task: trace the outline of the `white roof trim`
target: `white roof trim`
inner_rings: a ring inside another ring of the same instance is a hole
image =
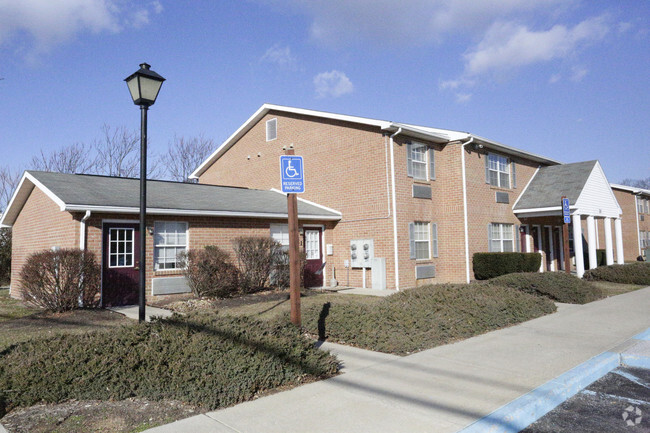
[[[146,213],[153,215],[201,216],[210,216],[262,218],[278,218],[283,219],[287,218],[287,213],[255,212],[217,211],[175,209],[157,208],[147,208]],[[90,210],[94,212],[117,213],[139,213],[139,207],[96,206],[72,205],[67,205],[64,210],[69,212]],[[321,215],[299,215],[299,219],[312,220],[340,220],[341,216]]]
[[[20,206],[21,209],[28,197],[34,187],[37,187],[59,206],[61,210],[64,210],[65,204],[62,200],[46,187],[31,174],[29,172],[25,171],[5,211],[0,220],[0,227],[11,227],[20,210],[14,210],[14,206]],[[6,224],[6,219],[15,213],[16,214],[11,224]],[[18,198],[22,193],[27,195],[21,203],[17,203]],[[27,180],[32,185],[30,188],[26,183]],[[29,192],[25,189],[29,187]]]
[[[516,214],[525,213],[550,212],[554,212],[556,211],[561,212],[562,210],[562,206],[560,205],[561,206],[557,206],[538,208],[532,208],[516,210],[512,211]],[[574,210],[575,211],[578,209],[577,206],[570,206],[570,210]]]
[[[335,213],[341,216],[343,216],[341,212],[336,210],[305,199],[298,197],[297,196],[297,200],[314,206],[320,208],[329,212]],[[282,195],[286,196],[287,194],[275,188],[271,188],[271,191],[282,194]]]
[[[542,156],[537,154],[512,147],[501,143],[472,134],[471,135],[476,140],[474,141],[480,142],[490,149],[496,150],[507,154],[514,155],[551,165],[563,164],[562,162]]]
[[[611,188],[628,191],[634,194],[639,194],[650,195],[650,190],[642,188],[634,187],[629,186],[625,185],[610,183]]]
[[[532,181],[538,173],[540,169],[540,166],[538,166],[534,173],[529,180],[517,198],[512,207],[514,209],[522,196],[523,196]]]

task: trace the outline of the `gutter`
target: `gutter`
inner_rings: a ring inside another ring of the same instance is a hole
[[[467,195],[466,178],[465,148],[466,145],[470,144],[474,141],[474,137],[472,135],[468,141],[461,143],[460,150],[461,150],[462,178],[463,204],[464,239],[466,275],[466,282],[470,284],[470,271],[469,250],[468,227]]]
[[[91,215],[91,211],[90,210],[86,210],[86,212],[84,216],[80,221],[80,239],[79,244],[82,251],[86,249],[86,222]]]
[[[397,218],[396,199],[395,176],[394,146],[394,137],[402,132],[401,126],[395,133],[390,136],[390,153],[391,175],[391,180],[392,184],[391,187],[393,218],[393,232],[394,252],[395,274],[395,287],[396,291],[399,291],[399,268],[398,239]]]

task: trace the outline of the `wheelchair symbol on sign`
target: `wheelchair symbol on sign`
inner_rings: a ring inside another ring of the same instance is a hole
[[[301,174],[297,171],[295,169],[292,165],[292,160],[288,160],[287,162],[287,166],[285,170],[285,173],[288,178],[294,178],[300,175]]]

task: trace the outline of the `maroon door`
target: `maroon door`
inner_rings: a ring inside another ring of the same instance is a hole
[[[111,306],[138,304],[139,270],[139,250],[140,246],[139,223],[108,223],[103,226],[102,293],[102,306]]]
[[[304,246],[306,258],[304,273],[304,283],[305,287],[323,287],[323,259],[321,243],[322,243],[322,230],[319,228],[304,228]]]
[[[522,225],[519,230],[520,230],[519,234],[520,238],[520,249],[519,251],[523,252],[527,252],[526,245],[526,228]]]
[[[533,240],[533,251],[538,253],[540,249],[538,233],[539,228],[534,226],[532,227],[531,228],[531,236]]]

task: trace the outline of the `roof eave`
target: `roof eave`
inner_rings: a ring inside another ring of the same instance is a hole
[[[483,145],[489,149],[500,151],[507,154],[518,156],[537,162],[552,165],[564,164],[562,162],[533,153],[519,149],[491,140],[472,134],[471,134],[475,142]]]

